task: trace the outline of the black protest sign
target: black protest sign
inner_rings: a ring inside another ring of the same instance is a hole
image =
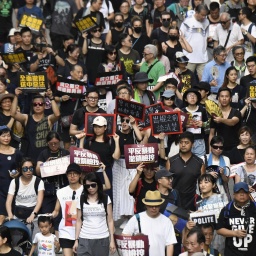
[[[43,24],[43,19],[41,19],[37,17],[31,15],[23,14],[20,21],[19,26],[20,27],[28,27],[32,30],[38,32],[41,28]]]
[[[254,100],[256,100],[256,84],[254,83],[251,84],[251,83],[247,85],[247,96]]]
[[[95,86],[101,86],[106,87],[116,85],[116,83],[123,79],[123,76],[122,71],[113,71],[115,72],[110,72],[98,73],[95,82]]]
[[[1,54],[1,55],[3,59],[6,64],[23,63],[27,61],[27,59],[24,53],[25,52],[21,52],[19,53],[11,53]]]
[[[70,79],[68,79],[61,77],[58,76],[57,79],[56,85],[56,89],[60,95],[68,95],[73,98],[79,98],[86,92],[86,88],[87,84],[83,82]]]
[[[115,113],[121,116],[133,116],[136,120],[140,120],[142,121],[144,120],[145,110],[145,105],[140,103],[135,102],[126,100],[120,98],[116,98],[116,102]]]
[[[108,136],[112,136],[115,134],[116,130],[116,115],[114,114],[95,113],[85,113],[85,131],[86,135],[92,136],[94,135],[93,130],[93,124],[92,126],[94,119],[98,116],[103,116],[107,121],[107,130],[106,128],[107,134]]]
[[[150,123],[150,119],[149,114],[163,112],[165,112],[163,108],[162,102],[155,104],[147,106],[146,108],[145,106],[145,112],[144,121],[141,121],[137,124],[141,127],[139,128],[143,128],[143,130],[150,128],[151,124]]]
[[[194,212],[190,214],[190,219],[196,223],[197,225],[208,224],[215,224],[217,223],[217,219],[216,212],[214,211],[209,211],[205,212]]]
[[[96,22],[91,15],[88,15],[74,22],[75,24],[75,25],[81,33],[86,32],[87,32],[98,26]]]
[[[172,111],[174,112],[157,113],[153,114],[149,114],[150,118],[151,127],[152,131],[152,136],[157,135],[163,132],[163,133],[168,134],[179,134],[183,132],[182,127],[180,115],[180,112],[178,111]]]
[[[18,72],[19,82],[19,86],[22,91],[27,91],[25,92],[31,93],[43,91],[47,91],[46,90],[48,86],[48,81],[46,72],[38,72],[34,73],[22,72]]]
[[[149,256],[149,241],[148,236],[144,235],[129,236],[115,235],[114,233],[114,237],[118,255],[124,255],[143,256]]]

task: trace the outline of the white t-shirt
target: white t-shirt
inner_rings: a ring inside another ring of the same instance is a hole
[[[73,190],[68,186],[58,190],[57,193],[57,197],[61,205],[62,217],[61,221],[59,225],[59,238],[63,238],[71,240],[75,240],[75,226],[77,218],[77,208],[80,203],[80,197],[82,193],[83,189],[83,188],[82,184],[79,189],[76,190],[75,198],[76,199],[72,200],[73,192]]]
[[[33,244],[37,244],[37,255],[40,256],[55,256],[55,248],[54,241],[57,240],[56,236],[53,234],[52,234],[49,236],[45,236],[41,233],[37,233],[34,238],[33,243]]]
[[[165,247],[169,245],[177,243],[173,226],[172,222],[167,217],[162,214],[155,218],[150,218],[147,214],[145,210],[144,212],[140,213],[140,217],[141,231],[144,235],[148,235],[149,241],[149,255],[156,256],[165,256]],[[128,222],[123,231],[123,234],[130,235],[135,235],[139,233],[138,221],[134,215]]]
[[[252,43],[250,41],[246,41],[244,44],[245,48],[245,54],[244,58],[246,61],[246,59],[254,54],[254,50],[252,46]],[[250,34],[254,37],[256,38],[256,26],[254,25],[253,24],[252,29]],[[244,30],[248,31],[251,24],[252,23],[250,23],[245,26],[246,25],[241,24],[241,28],[246,29]]]
[[[109,237],[109,232],[106,217],[106,212],[103,203],[99,204],[97,202],[93,203],[85,204],[83,206],[83,222],[81,230],[79,237],[81,238],[88,239],[100,239],[104,238]],[[108,204],[111,204],[111,200],[108,195]],[[80,203],[77,208],[80,209]]]
[[[256,170],[255,170],[252,172],[247,172],[245,169],[248,178],[248,182],[249,184],[247,185],[251,185],[251,186],[255,184],[256,182]],[[239,177],[240,175],[241,182],[245,182],[244,172],[242,166],[239,166],[236,171],[236,173]]]
[[[36,205],[37,201],[37,194],[35,190],[34,185],[36,178],[36,176],[33,176],[32,179],[29,184],[25,185],[23,183],[20,176],[19,181],[19,189],[15,198],[15,205],[19,206],[32,207]],[[10,184],[8,194],[14,195],[16,186],[15,185],[15,179],[13,179]],[[42,180],[39,183],[38,187],[38,191],[40,191],[44,190],[44,184]]]

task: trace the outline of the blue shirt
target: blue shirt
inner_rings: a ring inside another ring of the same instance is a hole
[[[222,85],[224,80],[225,73],[227,68],[231,66],[229,62],[225,62],[225,63],[220,65],[215,62],[215,60],[213,60],[211,61],[205,65],[203,72],[202,79],[201,81],[204,81],[209,83],[213,80],[216,80],[217,82],[217,86],[211,86],[211,92],[213,93],[217,93],[219,89]]]

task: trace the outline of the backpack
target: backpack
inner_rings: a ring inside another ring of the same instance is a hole
[[[19,189],[20,183],[19,179],[20,177],[16,178],[15,179],[15,189],[14,196],[15,198],[17,194]],[[38,192],[38,187],[41,180],[40,178],[36,176],[36,179],[34,183],[34,188],[37,196]]]
[[[224,214],[224,218],[228,218],[230,214],[230,210],[233,203],[234,203],[233,199],[232,201],[228,203],[225,207]],[[256,202],[253,202],[253,203],[255,207],[255,211],[256,209]]]
[[[81,219],[83,223],[83,206],[85,202],[85,197],[84,190],[86,189],[84,186],[84,189],[80,197],[80,203],[81,215]],[[103,203],[106,215],[106,219],[108,215],[107,209],[108,199],[108,195],[104,193],[103,196],[103,200],[102,204]]]

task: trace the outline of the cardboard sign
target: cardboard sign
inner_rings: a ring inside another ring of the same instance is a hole
[[[28,27],[32,30],[38,32],[41,28],[43,24],[43,19],[38,18],[32,15],[23,14],[20,21],[19,26],[20,27]]]
[[[256,100],[256,84],[252,83],[251,85],[250,82],[247,86],[247,97],[249,97],[253,100]]]
[[[25,52],[21,52],[19,53],[11,53],[1,54],[2,57],[5,63],[7,64],[22,63],[27,62],[27,59],[24,53]]]
[[[144,235],[130,236],[126,236],[118,235],[114,234],[114,237],[118,254],[118,255],[122,256],[126,256],[130,255],[135,256],[149,256],[149,241],[148,236]]]
[[[87,84],[83,82],[64,78],[58,76],[57,79],[56,88],[60,95],[68,95],[73,98],[80,98],[86,91]]]
[[[150,118],[151,127],[152,131],[152,136],[157,135],[163,132],[166,134],[179,134],[183,132],[182,127],[182,125],[179,111],[175,111],[171,112],[159,113],[149,114]]]
[[[66,156],[45,162],[40,165],[40,170],[41,176],[42,178],[46,177],[59,175],[61,174],[65,174],[68,166],[70,163],[70,156]]]
[[[145,112],[144,121],[141,121],[137,124],[141,127],[139,128],[143,128],[143,130],[145,130],[149,128],[150,128],[151,124],[150,123],[150,119],[149,114],[163,112],[165,112],[163,107],[162,102],[155,104],[147,106],[146,108],[145,106]]]
[[[99,167],[101,161],[99,155],[96,153],[92,151],[75,147],[70,147],[70,163],[75,163],[79,165],[83,171],[88,172],[90,172],[97,171]]]
[[[216,224],[217,222],[216,212],[214,211],[209,211],[205,212],[194,212],[190,214],[190,219],[195,222],[195,223],[199,225],[206,224]]]
[[[144,120],[145,110],[145,105],[140,103],[135,102],[122,99],[117,97],[116,100],[116,102],[115,113],[121,116],[129,116],[129,115],[133,116],[136,120],[140,120],[142,121]]]
[[[85,131],[86,135],[92,136],[94,135],[93,130],[93,126],[92,124],[94,119],[98,116],[103,116],[107,121],[107,134],[108,136],[112,136],[115,134],[116,130],[116,115],[114,114],[95,113],[85,113]]]
[[[86,16],[76,21],[75,20],[75,25],[81,33],[90,31],[91,30],[98,26],[97,24],[91,15],[90,14]]]
[[[157,166],[158,158],[158,144],[156,143],[150,143],[142,145],[138,144],[130,144],[124,145],[124,152],[126,167],[128,169],[132,169],[136,168],[139,164],[143,162],[146,165],[152,164],[156,166]]]
[[[48,81],[46,72],[38,72],[34,73],[22,72],[18,72],[19,82],[19,86],[22,91],[25,91],[29,93],[44,91],[46,91],[46,90],[48,86]]]
[[[109,86],[116,85],[116,83],[123,79],[123,76],[122,71],[116,71],[114,72],[110,72],[98,73],[95,82],[95,86],[105,86],[103,87]]]

